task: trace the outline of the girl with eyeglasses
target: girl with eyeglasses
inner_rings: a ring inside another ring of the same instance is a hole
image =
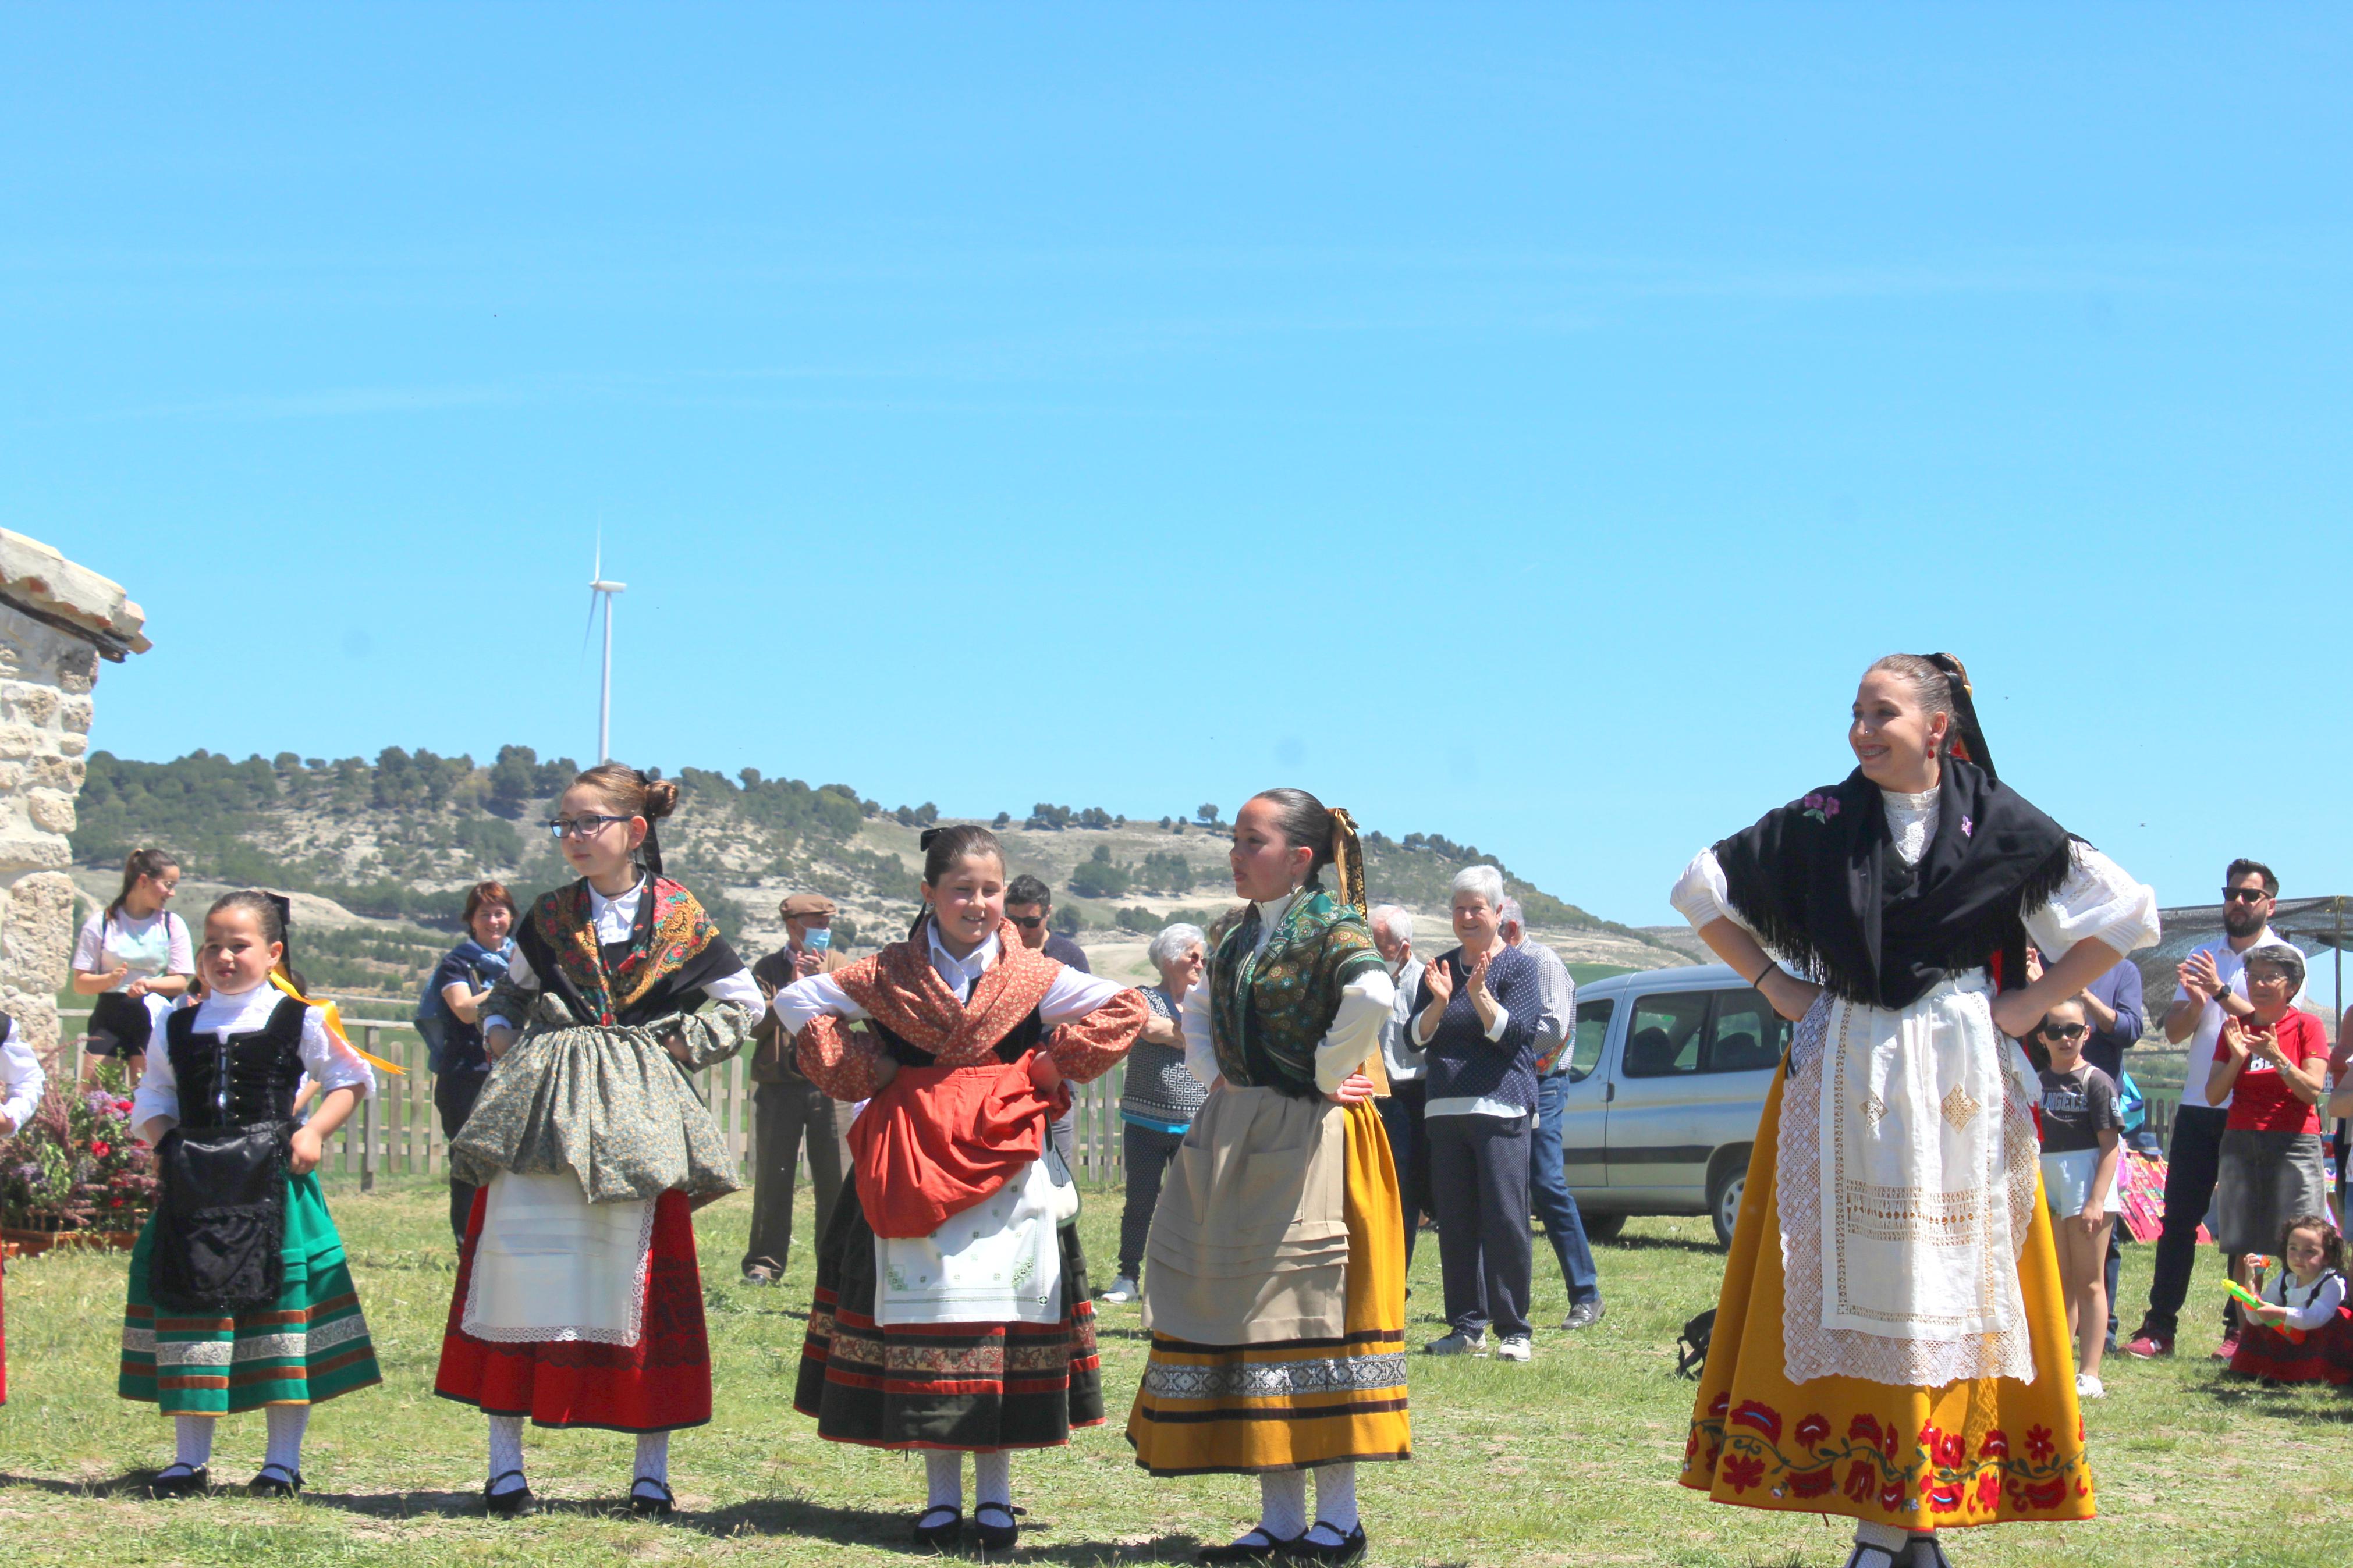
[[[712,1415],[711,1365],[691,1207],[736,1189],[735,1160],[688,1075],[733,1056],[751,1032],[765,1001],[756,984],[690,890],[663,876],[656,825],[676,808],[678,786],[610,761],[579,774],[560,798],[551,828],[579,879],[538,898],[514,931],[514,955],[478,1013],[491,1071],[450,1151],[452,1177],[480,1187],[466,1226],[435,1392],[478,1407],[490,1418],[486,1512],[502,1518],[537,1511],[522,1469],[522,1423],[625,1431],[638,1436],[629,1511],[659,1519],[675,1510],[667,1468],[670,1432],[707,1422]]]
[[[2078,1347],[2076,1386],[2079,1398],[2096,1399],[2105,1395],[2101,1373],[2108,1310],[2105,1280],[2105,1263],[2110,1226],[2122,1207],[2117,1180],[2124,1121],[2119,1089],[2109,1076],[2083,1058],[2089,1028],[2082,1003],[2071,1000],[2050,1010],[2038,1027],[2042,1189],[2053,1232],[2069,1324]]]

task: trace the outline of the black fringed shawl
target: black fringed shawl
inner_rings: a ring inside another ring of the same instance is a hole
[[[1750,827],[1715,845],[1734,909],[1768,946],[1799,964],[1818,982],[1850,1001],[1901,1010],[1950,974],[1988,966],[2003,990],[2025,984],[2023,910],[2049,901],[2070,873],[2072,837],[2039,810],[1970,762],[1948,758],[1941,768],[1936,833],[1917,866],[1906,868],[1893,847],[1881,791],[1858,770],[1842,782],[1770,812]]]

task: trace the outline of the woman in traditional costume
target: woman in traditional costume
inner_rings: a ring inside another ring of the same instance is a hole
[[[926,1453],[929,1498],[913,1531],[918,1545],[952,1548],[962,1534],[963,1454],[974,1455],[976,1536],[983,1549],[1004,1552],[1018,1540],[1010,1491],[1010,1450],[1066,1445],[1071,1429],[1103,1422],[1098,1357],[1072,1181],[1048,1137],[1049,1122],[1071,1103],[1066,1083],[1095,1079],[1127,1052],[1148,1016],[1141,994],[1066,967],[1025,946],[1003,914],[1007,876],[1000,845],[985,827],[960,826],[924,832],[923,910],[908,938],[836,972],[807,977],[779,991],[772,1005],[805,1075],[837,1100],[868,1100],[849,1134],[854,1167],[827,1227],[794,1405],[830,1441]]]
[[[0,1014],[0,1121],[6,1124],[0,1137],[12,1137],[20,1132],[41,1106],[47,1085],[46,1075],[31,1047],[24,1041],[22,1027],[15,1017]],[[0,1340],[0,1405],[6,1403],[5,1340]]]
[[[1742,1507],[1847,1515],[1858,1521],[1849,1568],[1943,1568],[1940,1528],[2087,1518],[2094,1511],[2050,1220],[2039,1193],[2035,1076],[2016,1043],[2052,1007],[2158,934],[2154,894],[1996,779],[1958,659],[1891,655],[1864,673],[1848,735],[1861,766],[1697,856],[1671,896],[1707,944],[1799,1026],[1762,1113],[1687,1446],[1683,1484]],[[2028,940],[2054,960],[2029,984]]]
[[[610,761],[577,775],[549,826],[581,880],[539,897],[515,933],[515,958],[480,1012],[492,1069],[451,1152],[452,1175],[480,1187],[467,1225],[435,1391],[481,1409],[490,1418],[486,1510],[502,1518],[536,1511],[522,1466],[522,1423],[621,1430],[638,1436],[630,1510],[662,1518],[675,1510],[668,1476],[669,1433],[710,1420],[711,1367],[691,1208],[737,1187],[725,1140],[687,1075],[732,1056],[750,1032],[764,1000],[754,981],[687,889],[663,877],[655,825],[675,807],[678,787]]]
[[[1217,941],[1207,983],[1187,996],[1183,1021],[1189,1065],[1211,1090],[1169,1169],[1148,1239],[1143,1309],[1153,1343],[1127,1429],[1140,1465],[1155,1476],[1225,1473],[1258,1476],[1263,1506],[1259,1522],[1232,1543],[1203,1551],[1203,1563],[1350,1562],[1366,1550],[1354,1489],[1356,1462],[1410,1458],[1404,1346],[1404,1246],[1398,1177],[1376,1105],[1381,1030],[1391,1016],[1396,988],[1366,927],[1361,856],[1352,822],[1303,791],[1283,787],[1256,795],[1237,813],[1230,859],[1237,891],[1250,903]],[[1324,866],[1339,873],[1339,900],[1319,886]],[[1314,1523],[1306,1511],[1306,1472],[1317,1479]]]
[[[206,991],[202,1003],[170,1013],[132,1100],[132,1123],[154,1148],[159,1194],[131,1257],[118,1394],[153,1405],[176,1419],[176,1458],[152,1481],[151,1495],[176,1499],[206,1491],[216,1420],[222,1415],[266,1409],[267,1458],[248,1489],[255,1496],[288,1498],[301,1489],[301,1447],[312,1405],[382,1380],[343,1249],[315,1174],[324,1142],[374,1088],[373,1073],[326,1008],[308,1003],[287,970],[286,903],[264,892],[226,894],[208,911],[198,963]],[[322,1096],[304,1125],[292,1124],[296,1084],[307,1074]]]

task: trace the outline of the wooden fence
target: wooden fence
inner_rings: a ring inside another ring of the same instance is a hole
[[[447,1172],[448,1140],[441,1132],[423,1039],[406,1020],[371,1020],[344,1014],[345,1027],[358,1047],[406,1069],[399,1078],[378,1072],[378,1089],[326,1143],[321,1169],[357,1175],[363,1191],[372,1189],[377,1174],[429,1175]],[[1111,1184],[1124,1180],[1123,1140],[1117,1109],[1125,1068],[1122,1063],[1091,1084],[1074,1085],[1077,1174],[1084,1181]],[[749,1184],[753,1119],[752,1090],[744,1053],[694,1075],[691,1080],[719,1125],[743,1179]],[[66,1010],[59,1016],[67,1021],[88,1018],[86,1011]],[[804,1177],[808,1173],[806,1150],[799,1163]]]

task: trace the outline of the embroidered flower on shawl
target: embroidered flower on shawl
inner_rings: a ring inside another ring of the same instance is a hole
[[[645,942],[634,946],[608,971],[596,929],[588,886],[585,879],[549,892],[534,902],[529,916],[570,982],[605,1026],[615,1023],[619,1013],[702,951],[717,934],[716,928],[693,895],[681,884],[659,878],[652,879],[646,895],[653,902]]]
[[[1743,1404],[1731,1416],[1731,1425],[1749,1427],[1764,1435],[1768,1441],[1778,1442],[1782,1427],[1782,1418],[1777,1411],[1759,1401],[1749,1401]]]
[[[1831,1431],[1831,1423],[1825,1415],[1815,1412],[1807,1415],[1796,1426],[1794,1433],[1797,1441],[1810,1449],[1818,1447]]]
[[[1980,1461],[2005,1458],[2009,1456],[2010,1448],[2006,1435],[2001,1428],[1994,1428],[1989,1430],[1981,1441],[1978,1455]]]
[[[1820,824],[1827,824],[1830,819],[1840,815],[1841,807],[1840,800],[1833,795],[1817,792],[1807,795],[1799,804],[1804,816]]]
[[[1876,1417],[1867,1413],[1856,1415],[1850,1422],[1847,1433],[1849,1439],[1865,1442],[1881,1450],[1892,1452],[1892,1432],[1883,1429]]]
[[[2010,1490],[2017,1507],[2026,1510],[2045,1510],[2058,1507],[2064,1501],[2067,1494],[2067,1481],[2063,1476],[2042,1483],[2031,1484],[2013,1483]]]
[[[1944,1514],[1957,1511],[1960,1509],[1962,1500],[1962,1487],[1955,1483],[1943,1483],[1923,1488],[1932,1513]]]
[[[1858,1502],[1868,1501],[1873,1496],[1877,1479],[1876,1468],[1868,1460],[1856,1460],[1850,1467],[1841,1490],[1848,1498]]]
[[[2047,1461],[2055,1451],[2052,1432],[2046,1426],[2037,1426],[2030,1429],[2026,1441],[2029,1458],[2038,1465]]]
[[[1736,1492],[1741,1492],[1762,1483],[1765,1471],[1765,1461],[1759,1458],[1741,1456],[1726,1460],[1721,1468],[1722,1479]]]
[[[1965,814],[1960,820],[1959,829],[1964,837],[1973,837],[1974,827],[1973,820],[1969,816]]]
[[[1976,1485],[1975,1506],[1981,1510],[1990,1510],[1997,1507],[2000,1500],[2002,1486],[2000,1470],[1989,1468],[1980,1472]]]

